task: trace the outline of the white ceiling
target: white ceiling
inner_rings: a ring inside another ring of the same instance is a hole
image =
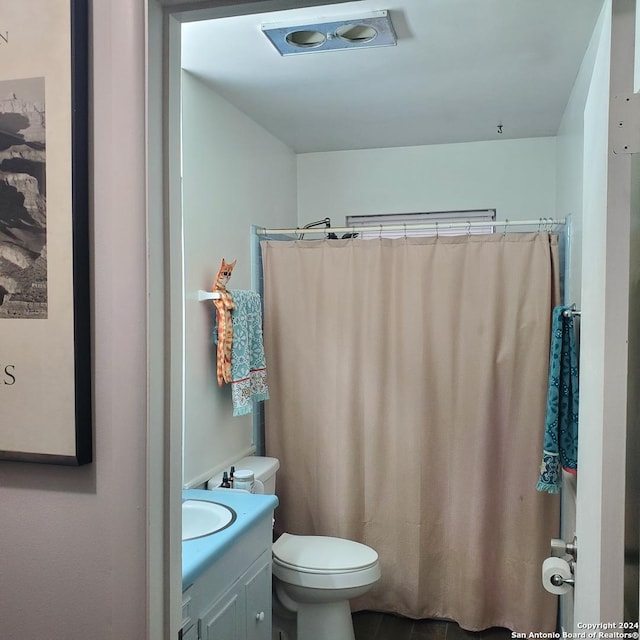
[[[201,78],[225,98],[297,152],[404,146],[554,135],[604,0],[361,0],[339,4],[183,24],[182,67]],[[328,21],[388,9],[398,37],[397,46],[280,56],[261,31],[261,24]]]

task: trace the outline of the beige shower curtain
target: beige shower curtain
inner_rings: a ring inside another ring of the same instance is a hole
[[[267,454],[280,458],[276,528],[294,533],[341,536],[366,543],[379,553],[383,579],[354,608],[393,612],[415,618],[447,618],[472,631],[498,626],[521,632],[555,630],[557,598],[543,591],[540,566],[549,552],[550,538],[558,536],[559,506],[557,497],[536,492],[544,424],[551,310],[558,301],[558,238],[545,233],[501,233],[483,236],[358,240],[262,241],[265,310],[264,329],[270,399],[265,405]]]

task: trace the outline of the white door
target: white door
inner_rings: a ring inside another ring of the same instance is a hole
[[[633,137],[632,110],[635,10],[635,0],[607,0],[591,84],[584,114],[584,198],[582,252],[580,432],[576,513],[577,551],[573,631],[585,631],[586,625],[621,622],[623,618],[624,531],[625,525],[625,452],[627,428],[627,402],[630,224],[631,147],[624,141]]]

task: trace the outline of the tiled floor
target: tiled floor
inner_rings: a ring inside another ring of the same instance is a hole
[[[471,632],[463,630],[454,622],[431,620],[413,620],[392,615],[375,612],[364,611],[352,614],[356,640],[511,640],[512,635],[510,630],[499,628],[491,629],[480,632]]]

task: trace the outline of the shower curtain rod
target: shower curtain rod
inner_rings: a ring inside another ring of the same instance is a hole
[[[541,218],[537,220],[472,221],[462,222],[443,222],[412,224],[389,224],[343,227],[292,228],[286,229],[274,229],[256,228],[256,234],[261,235],[267,235],[278,234],[282,235],[293,234],[304,234],[351,233],[362,231],[400,231],[414,229],[444,230],[449,229],[469,229],[475,227],[501,227],[524,226],[537,226],[539,230],[566,224],[566,219]]]

